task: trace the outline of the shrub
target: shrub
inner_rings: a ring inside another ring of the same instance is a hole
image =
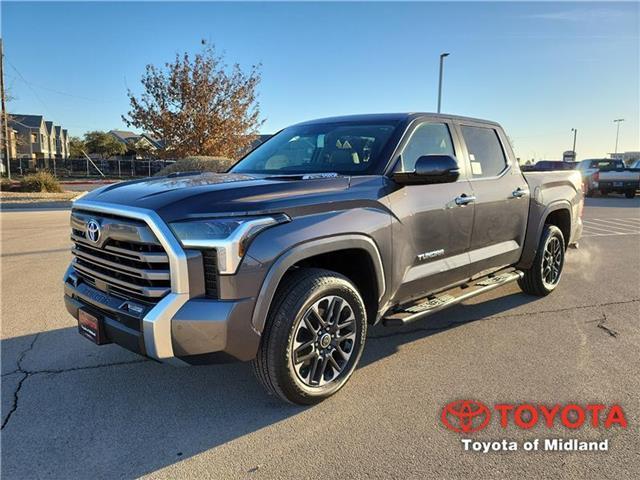
[[[166,167],[156,174],[156,176],[164,176],[172,173],[179,172],[202,171],[219,173],[226,172],[235,162],[234,160],[223,157],[201,156],[195,156],[179,160],[172,164]]]
[[[0,191],[8,191],[12,190],[13,186],[13,182],[7,178],[1,178],[0,181]]]
[[[63,191],[57,179],[51,173],[42,171],[24,177],[21,181],[21,190],[25,192],[39,192],[60,193]]]

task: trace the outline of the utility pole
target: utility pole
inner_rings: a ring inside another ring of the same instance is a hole
[[[437,109],[437,113],[441,113],[441,100],[442,92],[443,74],[443,70],[444,58],[450,55],[448,54],[450,53],[443,53],[440,55],[439,72],[439,81],[438,96]]]
[[[0,87],[2,123],[3,145],[4,156],[6,163],[6,169],[7,177],[11,180],[9,149],[8,122],[6,108],[6,103],[4,79],[4,62],[3,43],[3,39],[0,37]]]
[[[617,123],[617,129],[616,136],[615,149],[614,154],[617,154],[618,147],[619,133],[620,126],[621,122],[626,121],[622,118],[618,119],[616,119],[615,118],[614,123]]]

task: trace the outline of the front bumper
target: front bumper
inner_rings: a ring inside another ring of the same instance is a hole
[[[154,306],[150,305],[140,313],[131,312],[126,306],[126,301],[98,290],[85,283],[74,274],[73,268],[69,267],[64,277],[65,303],[68,312],[77,320],[81,307],[104,318],[104,328],[108,340],[138,354],[169,363],[180,364],[204,364],[237,360],[246,361],[254,358],[260,341],[260,335],[251,327],[251,316],[255,302],[253,298],[234,301],[225,301],[202,298],[187,299],[174,313],[167,316],[176,301],[170,294]],[[145,329],[145,319],[168,318],[173,356],[168,358],[160,358],[154,353],[158,351],[152,331]]]
[[[137,220],[146,223],[162,246],[168,257],[170,267],[171,291],[155,304],[136,305],[134,309],[128,308],[127,301],[92,287],[76,275],[72,266],[68,269],[64,279],[65,303],[69,312],[77,319],[79,307],[103,316],[107,339],[143,355],[163,362],[179,364],[189,363],[196,364],[232,358],[245,361],[254,358],[258,348],[260,335],[253,327],[251,319],[257,293],[237,291],[238,296],[224,295],[222,300],[207,298],[205,292],[202,255],[198,251],[184,250],[164,221],[152,210],[85,200],[74,201],[74,209]]]

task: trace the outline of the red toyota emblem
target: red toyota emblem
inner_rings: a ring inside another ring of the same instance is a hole
[[[443,409],[441,417],[442,422],[447,428],[456,432],[465,433],[469,433],[479,431],[486,427],[490,420],[491,416],[490,410],[486,406],[480,402],[472,400],[458,400],[447,404]]]

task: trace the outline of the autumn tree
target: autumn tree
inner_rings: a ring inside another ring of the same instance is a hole
[[[103,158],[108,158],[117,155],[123,155],[126,153],[127,149],[125,145],[119,141],[111,134],[99,131],[93,131],[85,133],[84,137],[84,143],[89,153],[94,153],[99,155]]]
[[[143,94],[137,97],[129,89],[128,94],[131,109],[122,119],[127,125],[150,133],[164,141],[165,149],[161,154],[166,157],[182,158],[194,155],[218,156],[236,158],[249,147],[263,122],[259,118],[259,104],[257,100],[256,88],[261,79],[258,65],[254,65],[245,73],[237,63],[230,67],[224,63],[224,58],[217,54],[214,47],[203,42],[203,49],[192,58],[188,53],[176,56],[174,61],[165,63],[163,67],[148,65],[142,78]]]

